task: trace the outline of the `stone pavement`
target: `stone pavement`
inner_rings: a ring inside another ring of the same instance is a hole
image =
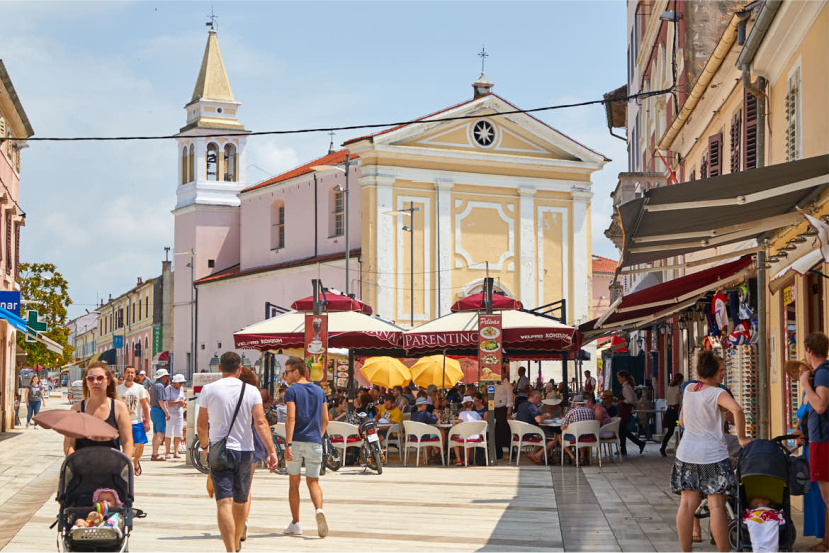
[[[325,506],[331,532],[323,543],[318,542],[312,508],[303,483],[301,516],[306,536],[289,538],[281,533],[289,518],[286,477],[258,471],[254,479],[254,496],[245,551],[289,550],[390,551],[541,551],[674,551],[678,549],[674,521],[678,497],[670,493],[668,479],[672,460],[660,457],[657,445],[649,445],[644,455],[633,454],[621,464],[606,463],[604,467],[538,467],[534,465],[460,468],[424,467],[399,467],[395,454],[382,476],[349,467],[322,477]],[[54,550],[56,533],[48,528],[55,519],[57,506],[53,499],[60,459],[60,437],[49,431],[27,431],[4,439],[0,459],[0,551]],[[180,461],[151,462],[146,458],[143,475],[136,479],[136,507],[149,513],[146,519],[137,520],[130,544],[133,551],[222,551],[222,545],[215,521],[215,502],[205,495],[205,477]],[[695,545],[695,551],[712,551],[703,522],[705,543]]]

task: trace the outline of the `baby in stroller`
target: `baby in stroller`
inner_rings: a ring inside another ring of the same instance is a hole
[[[94,510],[87,515],[86,519],[80,518],[76,520],[72,530],[84,527],[99,527],[104,526],[115,529],[118,534],[123,534],[123,521],[119,512],[111,512],[114,508],[124,506],[118,496],[117,491],[109,488],[99,488],[93,493]]]
[[[772,508],[772,503],[770,499],[763,497],[754,497],[748,503],[749,507],[743,514],[742,522],[747,527],[753,551],[758,552],[778,552],[780,537],[779,527],[786,524],[785,512]]]

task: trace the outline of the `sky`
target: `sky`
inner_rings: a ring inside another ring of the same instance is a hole
[[[523,109],[596,99],[626,82],[625,2],[214,2],[220,46],[235,99],[242,103],[238,119],[252,132],[410,120],[468,99],[481,68],[478,53],[484,44],[488,53],[486,73],[496,93]],[[170,135],[186,124],[184,105],[191,98],[206,42],[210,2],[80,2],[0,1],[0,54],[37,136]],[[22,152],[20,202],[27,215],[21,234],[21,262],[54,262],[70,283],[72,318],[95,308],[99,299],[122,294],[138,281],[160,275],[165,246],[172,246],[178,150],[173,140],[132,142],[33,142]],[[613,160],[593,176],[592,227],[593,254],[617,258],[617,251],[603,235],[613,206],[609,196],[626,164],[625,142],[609,135],[602,105],[537,113],[540,119]],[[327,153],[329,136],[320,133],[274,137],[250,137],[247,150],[248,180],[250,185]],[[335,144],[365,133],[338,133]]]

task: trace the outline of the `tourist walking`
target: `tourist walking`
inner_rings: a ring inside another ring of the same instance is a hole
[[[289,476],[289,501],[292,519],[283,533],[291,535],[301,535],[299,486],[301,479],[301,467],[304,461],[306,469],[306,483],[314,506],[318,533],[321,538],[328,535],[328,527],[323,508],[323,496],[319,483],[319,477],[322,460],[322,436],[326,431],[328,424],[328,412],[324,394],[321,388],[307,380],[307,367],[303,358],[291,357],[286,362],[284,377],[289,386],[285,394],[285,401],[287,406],[285,459]]]
[[[169,382],[169,374],[167,370],[163,369],[159,369],[156,373],[156,379],[149,389],[150,407],[150,414],[153,427],[152,450],[151,461],[164,461],[165,457],[159,454],[159,449],[165,440],[167,422],[171,418],[165,401],[166,387]]]
[[[511,443],[511,436],[507,418],[512,415],[513,404],[514,406],[512,388],[509,382],[509,371],[508,367],[502,367],[501,380],[495,385],[494,400],[495,434],[495,442],[496,446],[495,451],[496,459],[500,461],[503,457],[503,448],[509,448]]]
[[[172,445],[172,458],[175,459],[181,458],[178,453],[183,438],[184,426],[184,411],[187,404],[187,400],[183,385],[185,382],[185,378],[183,374],[176,374],[173,377],[170,385],[166,386],[165,391],[165,397],[169,420],[167,421],[164,441],[165,449],[165,459],[171,458],[171,443]]]
[[[227,352],[221,356],[219,366],[222,378],[205,386],[201,393],[197,429],[199,442],[208,459],[217,505],[218,526],[227,551],[239,551],[240,541],[245,528],[246,508],[250,493],[254,447],[253,429],[255,429],[266,448],[268,469],[273,472],[277,466],[277,455],[264,414],[261,396],[258,389],[240,380],[241,360],[237,353]],[[221,455],[223,448],[225,455]]]
[[[34,374],[30,379],[27,389],[27,404],[28,408],[27,415],[27,428],[31,423],[33,416],[39,414],[43,399],[43,387],[38,375]],[[38,428],[37,424],[34,424],[35,429]]]
[[[730,462],[724,434],[724,411],[732,412],[740,446],[745,447],[750,441],[745,434],[745,417],[742,409],[725,389],[719,387],[725,375],[724,362],[710,350],[702,350],[697,357],[697,369],[699,381],[685,390],[679,422],[686,428],[677,451],[671,475],[671,486],[673,493],[681,495],[680,505],[675,518],[681,551],[691,551],[694,514],[701,500],[701,494],[707,495],[710,514],[710,531],[714,538],[719,551],[728,551],[728,523],[725,505],[728,497],[737,494],[737,484]]]
[[[629,429],[629,424],[632,417],[632,412],[636,402],[636,396],[634,386],[635,383],[633,377],[626,371],[620,371],[617,376],[622,388],[620,395],[619,414],[621,419],[620,430],[620,445],[621,455],[627,455],[626,441],[630,440],[639,447],[639,453],[641,454],[646,446],[645,442],[639,440]]]
[[[666,398],[667,408],[663,420],[663,427],[666,431],[662,441],[660,452],[663,457],[667,456],[666,449],[669,442],[674,433],[679,416],[681,401],[681,388],[684,378],[683,373],[675,373],[666,392]]]
[[[124,382],[116,387],[116,392],[119,400],[125,403],[130,417],[134,449],[133,463],[135,476],[139,476],[142,472],[140,461],[143,454],[145,444],[148,443],[147,432],[150,428],[149,422],[150,416],[149,395],[145,388],[136,382],[136,368],[128,364],[124,369]]]

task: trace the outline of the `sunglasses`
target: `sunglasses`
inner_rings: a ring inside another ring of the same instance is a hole
[[[288,369],[282,372],[286,373],[285,374],[298,371],[298,369]]]
[[[101,382],[105,381],[107,377],[104,375],[88,375],[87,377],[86,375],[86,380],[91,383],[97,382]]]

